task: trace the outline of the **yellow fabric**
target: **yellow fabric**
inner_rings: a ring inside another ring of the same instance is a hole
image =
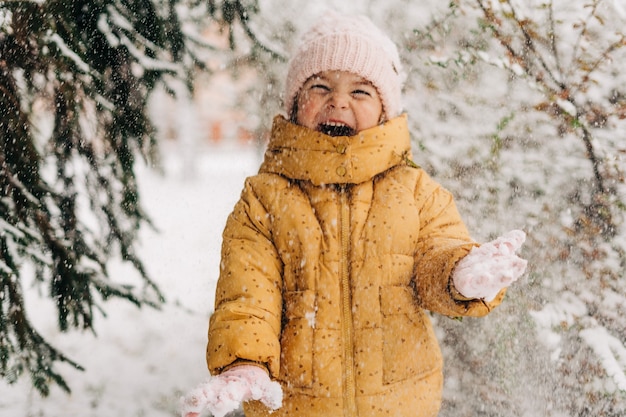
[[[273,378],[281,382],[285,395],[284,406],[271,415],[278,417],[288,416],[325,417],[331,415],[436,417],[441,399],[442,357],[426,309],[450,316],[483,316],[502,301],[504,290],[492,303],[465,299],[456,292],[449,281],[454,265],[475,245],[460,218],[451,195],[422,170],[407,162],[411,155],[406,117],[402,116],[351,137],[330,137],[290,123],[280,116],[275,119],[270,141],[260,173],[247,179],[240,198],[228,220],[223,236],[222,260],[215,301],[215,311],[210,320],[207,363],[213,375],[241,360],[265,365]],[[244,407],[247,416],[268,416],[268,412],[261,403],[251,402]]]

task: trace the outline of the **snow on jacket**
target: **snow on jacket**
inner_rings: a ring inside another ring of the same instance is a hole
[[[450,316],[483,316],[503,300],[504,291],[491,303],[463,298],[451,287],[450,274],[457,261],[475,245],[461,220],[451,195],[411,161],[410,139],[405,115],[351,137],[331,137],[276,117],[264,161],[258,174],[247,179],[240,198],[229,218],[223,236],[222,258],[213,314],[210,321],[207,360],[210,372],[216,374],[237,363],[254,363],[266,367],[272,378],[279,380],[285,393],[283,407],[270,415],[278,417],[287,416],[436,416],[441,403],[442,377],[442,356],[426,310]],[[245,416],[266,416],[270,414],[259,401],[244,404]]]

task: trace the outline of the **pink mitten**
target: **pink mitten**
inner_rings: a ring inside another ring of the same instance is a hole
[[[495,240],[472,249],[468,255],[459,261],[452,275],[453,284],[460,294],[469,298],[481,298],[491,302],[503,288],[507,287],[519,278],[525,271],[527,261],[519,257],[515,253],[521,246],[525,240],[526,234],[520,230],[513,230]]]
[[[280,408],[282,404],[282,390],[279,382],[271,381],[266,371],[257,366],[251,365],[239,365],[228,370],[219,375],[211,377],[205,382],[193,390],[186,396],[181,399],[181,409],[183,417],[197,417],[206,409],[215,417],[221,417],[238,408],[242,402],[250,400],[259,400],[272,410]]]

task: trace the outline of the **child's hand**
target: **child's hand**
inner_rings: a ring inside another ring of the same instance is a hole
[[[456,289],[464,296],[470,298],[481,298],[491,302],[502,289],[509,286],[523,274],[527,265],[527,261],[519,257],[515,253],[521,246],[525,240],[526,234],[520,230],[514,230],[495,240],[473,248],[467,256],[459,261],[452,275],[453,283]]]
[[[235,410],[244,402],[250,400],[259,400],[272,410],[280,408],[282,404],[282,390],[280,384],[271,380],[266,372],[259,367],[252,365],[239,365],[228,370],[219,375],[213,377],[193,390],[186,396],[181,399],[181,413],[183,417],[198,417],[204,410],[208,410],[214,417],[222,417],[228,413]]]

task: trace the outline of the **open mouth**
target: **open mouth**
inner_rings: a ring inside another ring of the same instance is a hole
[[[323,123],[318,126],[318,131],[327,135],[332,136],[352,136],[356,134],[356,130],[347,125],[342,123],[329,122],[327,123]]]

